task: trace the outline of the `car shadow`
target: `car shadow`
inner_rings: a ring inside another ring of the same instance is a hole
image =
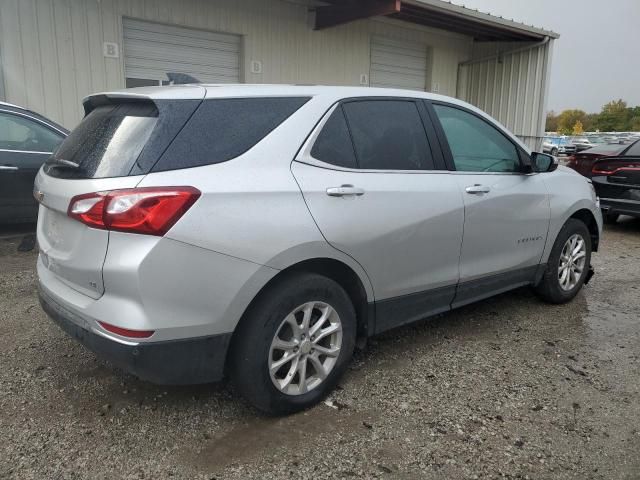
[[[636,234],[640,234],[640,218],[636,218],[628,216],[621,216],[618,221],[614,224],[608,224],[604,227],[606,231],[611,231],[627,233]]]

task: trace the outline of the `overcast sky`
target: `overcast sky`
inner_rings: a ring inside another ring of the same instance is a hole
[[[621,98],[633,106],[640,105],[640,0],[453,0],[454,3],[537,26],[558,32],[562,36],[554,43],[550,90],[547,108],[556,112],[569,108],[577,108],[590,112],[599,112],[602,106],[610,100]]]

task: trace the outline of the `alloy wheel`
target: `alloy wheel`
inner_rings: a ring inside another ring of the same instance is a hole
[[[571,291],[577,286],[579,282],[585,267],[587,249],[585,239],[579,234],[573,234],[564,244],[560,257],[558,271],[558,276],[560,287],[565,291]]]
[[[330,374],[337,362],[342,344],[342,326],[338,312],[326,302],[312,301],[299,306],[286,316],[278,328],[270,346],[268,364],[271,379],[276,388],[281,392],[288,395],[302,395],[318,387]]]

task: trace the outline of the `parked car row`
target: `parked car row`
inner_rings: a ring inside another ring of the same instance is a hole
[[[626,134],[586,134],[579,136],[571,136],[549,135],[545,136],[543,142],[543,151],[555,156],[562,155],[570,155],[576,152],[580,152],[597,146],[606,145],[628,145],[640,139],[640,135]]]
[[[592,180],[595,189],[600,200],[600,205],[604,214],[604,218],[607,223],[615,223],[621,214],[640,217],[640,139],[633,143],[624,145],[616,144],[602,145],[579,152],[568,158],[566,165]]]
[[[65,128],[50,120],[34,112],[18,106],[0,102],[0,223],[32,222],[36,220],[38,211],[38,205],[33,196],[33,184],[38,171],[45,161],[65,138],[69,132]]]

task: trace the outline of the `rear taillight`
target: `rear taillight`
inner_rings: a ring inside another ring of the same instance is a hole
[[[611,175],[621,171],[635,171],[640,170],[640,161],[624,161],[617,160],[613,161],[600,161],[595,163],[592,169],[592,174],[597,175]]]
[[[86,194],[73,197],[68,208],[68,215],[73,218],[91,227],[101,229],[126,232],[161,236],[165,234],[196,201],[201,195],[200,191],[192,187],[147,187]]]

